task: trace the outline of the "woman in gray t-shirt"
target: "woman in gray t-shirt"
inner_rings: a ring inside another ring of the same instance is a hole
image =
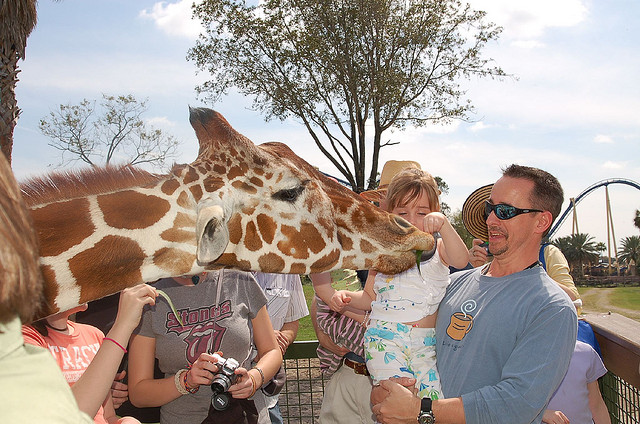
[[[161,424],[182,423],[201,423],[207,416],[212,398],[211,381],[218,368],[215,364],[216,360],[211,354],[222,351],[222,357],[236,359],[241,365],[236,372],[239,380],[228,390],[234,399],[247,399],[276,373],[281,363],[282,359],[266,309],[266,299],[252,274],[231,270],[210,271],[204,278],[181,277],[160,280],[153,286],[163,291],[169,296],[182,322],[174,315],[168,302],[158,297],[155,305],[145,308],[140,325],[136,330],[130,344],[129,363],[129,396],[133,404],[140,407],[161,406]],[[261,358],[252,370],[249,358],[251,349],[252,337]],[[154,358],[158,358],[160,370],[166,375],[164,379],[153,379]],[[268,423],[268,412],[259,411],[260,418],[258,422]]]

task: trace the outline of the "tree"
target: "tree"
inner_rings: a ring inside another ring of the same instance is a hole
[[[640,236],[630,236],[624,238],[621,244],[621,248],[618,252],[618,258],[620,262],[625,263],[628,267],[632,275],[637,275],[638,267],[640,264]]]
[[[584,275],[583,270],[583,264],[586,262],[590,262],[597,261],[599,256],[596,244],[593,237],[585,233],[577,233],[570,236],[563,237],[555,240],[552,243],[558,247],[563,253],[569,262],[574,265],[573,270],[578,269],[578,275],[581,279]]]
[[[498,38],[501,28],[484,21],[485,13],[462,5],[460,0],[355,0],[350,2],[330,0],[265,0],[257,6],[248,6],[238,0],[205,0],[194,7],[195,15],[205,24],[206,32],[187,55],[201,69],[209,72],[213,78],[196,89],[214,103],[232,87],[253,98],[255,108],[264,112],[266,120],[294,118],[302,122],[317,146],[346,179],[356,192],[375,187],[379,154],[382,147],[398,143],[383,139],[384,131],[466,118],[473,107],[458,83],[461,78],[480,77],[501,77],[506,74],[498,67],[490,67],[491,59],[482,58],[481,53],[486,44]],[[369,176],[365,178],[365,165],[371,165]]]
[[[473,237],[468,231],[464,225],[462,218],[462,211],[458,209],[451,215],[450,222],[453,228],[454,228],[465,244],[469,249],[472,247]]]
[[[26,40],[35,27],[37,21],[36,0],[5,0],[0,3],[0,128],[0,148],[10,164],[13,142],[13,132],[20,114],[15,95],[15,89],[18,79],[18,59],[25,59]]]
[[[139,101],[131,95],[113,96],[103,95],[102,114],[97,115],[95,103],[85,99],[77,105],[60,105],[58,111],[50,112],[49,116],[40,120],[39,128],[43,134],[51,139],[49,145],[61,151],[61,166],[78,160],[94,166],[103,161],[106,166],[115,161],[136,165],[147,163],[152,166],[161,168],[169,164],[169,159],[176,157],[178,143],[173,136],[164,134],[161,130],[150,127],[141,118],[142,114],[148,110],[145,100]]]
[[[640,210],[636,210],[635,215],[634,221],[634,225],[639,229],[640,229]]]

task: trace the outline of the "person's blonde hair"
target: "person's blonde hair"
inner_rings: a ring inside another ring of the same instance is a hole
[[[419,198],[422,192],[426,192],[429,202],[429,206],[432,212],[440,212],[440,202],[439,198],[440,192],[436,181],[432,175],[427,172],[417,168],[407,168],[398,173],[391,181],[388,187],[386,197],[387,211],[391,211],[401,203],[405,204],[409,204]]]
[[[24,203],[9,164],[4,155],[0,152],[0,322],[5,323],[19,316],[23,323],[28,323],[35,317],[43,301],[43,284],[39,266],[39,253],[37,240],[30,214]]]

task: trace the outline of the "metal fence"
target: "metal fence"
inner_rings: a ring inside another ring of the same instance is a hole
[[[304,342],[296,342],[288,348],[285,357],[285,367],[287,374],[287,382],[280,395],[280,407],[285,422],[292,424],[312,424],[317,421],[322,402],[325,383],[328,382],[321,373],[316,355],[317,341],[306,341]],[[609,371],[599,382],[602,395],[611,417],[612,424],[640,424],[640,390]]]

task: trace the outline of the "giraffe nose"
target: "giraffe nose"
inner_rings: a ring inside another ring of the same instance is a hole
[[[402,218],[398,216],[394,216],[392,217],[393,221],[397,224],[397,229],[400,234],[404,234],[408,233],[408,230],[413,227],[413,225],[403,218]]]

